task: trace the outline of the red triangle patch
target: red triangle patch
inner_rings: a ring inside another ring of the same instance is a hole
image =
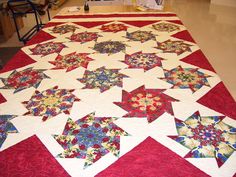
[[[196,43],[190,34],[187,30],[186,30],[179,32],[171,36],[173,37],[187,41],[194,43]]]
[[[181,25],[183,25],[183,23],[179,20],[167,20],[168,22],[175,23]]]
[[[106,176],[112,177],[121,176],[123,177],[138,176],[152,177],[161,176],[169,177],[178,176],[204,177],[209,176],[203,172],[184,159],[156,141],[153,138],[149,137],[129,152],[123,156],[103,171],[96,175],[98,177],[108,177]]]
[[[223,83],[224,82],[221,82],[218,84],[213,88],[206,94],[197,101],[199,103],[207,107],[223,114],[231,118],[236,119],[236,103],[233,97],[232,97],[227,89]]]
[[[4,96],[0,93],[0,104],[3,103],[7,101]]]
[[[21,50],[20,51],[15,54],[17,55],[13,55],[15,56],[10,60],[9,61],[0,72],[1,73],[16,69],[36,62],[36,61],[31,58],[27,55]]]
[[[196,51],[190,55],[189,55],[186,57],[182,59],[181,60],[181,61],[197,66],[201,68],[209,70],[213,72],[215,72],[215,71],[205,56],[202,52],[201,50],[198,50]]]
[[[46,24],[45,24],[44,28],[52,27],[55,26],[63,24],[65,22],[50,22]]]
[[[120,22],[124,23],[134,26],[138,27],[142,27],[148,25],[158,22],[159,21],[122,21]]]
[[[40,31],[28,42],[27,41],[27,46],[30,45],[37,44],[35,43],[40,43],[44,41],[50,40],[55,38],[55,37],[47,33],[42,30]]]
[[[57,161],[50,153],[38,138],[35,135],[5,150],[1,152],[0,153],[0,176],[41,176],[47,177],[51,176],[62,177],[69,177],[69,175],[61,166]]]

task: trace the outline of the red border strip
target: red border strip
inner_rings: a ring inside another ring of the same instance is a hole
[[[159,14],[99,14],[83,15],[59,15],[54,17],[54,19],[58,19],[71,18],[103,18],[120,17],[176,17],[177,15],[173,13],[161,13]]]

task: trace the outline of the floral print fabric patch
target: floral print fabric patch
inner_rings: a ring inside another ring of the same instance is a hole
[[[32,55],[40,55],[44,56],[55,53],[60,53],[61,50],[66,47],[63,43],[59,42],[46,42],[48,43],[39,44],[38,43],[35,47],[30,49],[32,51]]]
[[[142,31],[138,30],[140,31],[130,32],[132,33],[127,32],[126,37],[128,39],[131,41],[141,41],[139,42],[143,43],[150,40],[155,40],[155,35],[151,33],[153,32],[149,31]]]
[[[59,89],[56,85],[54,88],[45,90],[41,92],[37,91],[33,94],[29,101],[27,101],[23,102],[23,104],[28,110],[28,112],[24,114],[26,115],[41,116],[44,118],[41,120],[45,121],[49,118],[51,118],[63,112],[66,114],[69,114],[74,102],[79,100],[76,96],[71,93],[75,90],[73,89],[69,89],[71,90],[65,89]]]
[[[54,135],[54,137],[57,141],[63,148],[64,152],[58,155],[57,157],[62,158],[78,158],[85,159],[84,168],[88,167],[97,161],[109,152],[113,154],[114,156],[119,157],[120,147],[120,136],[128,136],[129,134],[112,122],[116,120],[116,118],[109,117],[95,117],[95,113],[92,113],[76,121],[71,120],[73,119],[68,119],[63,132],[62,135]]]
[[[86,70],[84,74],[83,78],[77,79],[81,82],[85,84],[85,87],[82,88],[87,89],[94,89],[99,88],[101,93],[102,92],[103,92],[110,89],[111,87],[115,86],[122,87],[123,83],[123,81],[122,83],[123,78],[127,77],[126,75],[119,73],[119,69],[106,69],[104,66],[93,71]]]
[[[75,33],[71,35],[69,39],[73,42],[80,42],[81,44],[92,41],[96,41],[98,37],[102,36],[97,34],[98,33],[92,32],[82,32],[80,33]]]
[[[18,72],[19,71],[14,70],[8,77],[9,78],[0,78],[4,84],[6,86],[4,86],[0,89],[15,89],[14,93],[18,92],[20,91],[31,87],[38,88],[38,87],[43,79],[48,78],[49,80],[49,77],[45,74],[42,72],[46,70],[40,70],[34,69],[31,67]]]
[[[184,89],[189,88],[194,92],[195,92],[200,89],[204,85],[209,87],[210,86],[208,80],[206,79],[210,77],[210,76],[201,72],[200,72],[198,68],[194,69],[195,68],[183,68],[180,66],[178,66],[178,67],[168,71],[169,70],[165,70],[165,78],[160,78],[163,80],[173,85],[172,89],[173,88],[177,88]]]
[[[166,32],[170,33],[171,32],[180,30],[180,27],[178,25],[174,24],[167,23],[161,22],[163,23],[160,23],[152,25],[152,27],[156,30],[160,32]]]
[[[125,52],[126,49],[126,45],[124,43],[117,41],[106,41],[102,42],[96,43],[94,47],[93,46],[93,50],[97,51],[98,53],[112,55],[110,54],[114,54],[120,52]]]
[[[172,109],[171,102],[178,101],[175,99],[170,97],[170,96],[163,94],[164,90],[158,89],[147,89],[146,90],[144,86],[142,86],[130,92],[125,92],[127,91],[123,90],[122,97],[122,102],[116,102],[114,103],[129,112],[123,117],[143,117],[143,118],[147,117],[148,122],[150,123],[154,121],[164,113],[166,112],[172,115],[173,115],[173,111]]]
[[[157,46],[156,49],[158,49],[162,51],[164,53],[177,53],[175,54],[180,55],[184,53],[185,52],[191,52],[191,48],[190,50],[191,45],[188,44],[183,41],[176,41],[168,40],[164,42],[157,42]]]
[[[74,52],[63,56],[62,55],[58,55],[55,60],[56,61],[50,61],[48,62],[56,66],[52,69],[66,69],[67,73],[68,72],[79,67],[82,67],[87,68],[89,62],[93,60],[92,58],[88,57],[88,53],[78,53]]]
[[[67,24],[65,25],[55,26],[51,31],[54,33],[59,33],[61,36],[61,34],[65,34],[69,32],[75,32],[76,28],[77,29],[79,28],[73,25],[69,25]]]
[[[199,114],[198,111],[184,121],[176,119],[176,125],[178,136],[171,136],[174,140],[191,150],[186,156],[192,158],[216,158],[219,168],[223,165],[236,149],[236,128],[228,125],[221,120],[225,117],[219,116],[208,116],[204,117]]]
[[[127,54],[125,57],[125,61],[122,61],[129,66],[127,67],[130,68],[140,68],[145,70],[146,71],[153,68],[157,66],[160,67],[162,66],[161,60],[163,60],[163,58],[159,57],[154,53],[148,53],[138,52],[130,55]]]
[[[11,115],[0,115],[0,149],[6,139],[8,134],[11,133],[18,133],[18,131],[14,125],[12,124],[10,120],[11,120],[17,116]]]

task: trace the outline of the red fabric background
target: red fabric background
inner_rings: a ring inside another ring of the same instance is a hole
[[[213,88],[205,95],[197,101],[199,103],[207,107],[223,114],[230,117],[231,118],[236,119],[236,103],[234,99],[230,94],[226,87],[224,86],[223,82],[221,82],[218,84]]]
[[[0,104],[3,103],[7,101],[4,96],[0,93]]]
[[[103,171],[99,173],[96,177],[118,177],[116,176],[123,177],[204,177],[209,176],[191,164],[187,161],[159,143],[150,137],[149,137],[141,143],[132,150],[120,158],[118,160]]]
[[[50,153],[37,137],[38,136],[33,136],[5,150],[0,153],[0,176],[3,177],[70,177],[67,173]]]
[[[31,58],[27,55],[21,50],[18,52],[17,53],[9,62],[8,60],[8,62],[0,72],[1,73],[16,69],[22,67],[33,63],[36,62],[36,61]]]
[[[205,56],[202,52],[201,50],[198,50],[193,53],[182,59],[181,60],[181,61],[197,66],[201,68],[209,70],[215,72],[215,71]]]

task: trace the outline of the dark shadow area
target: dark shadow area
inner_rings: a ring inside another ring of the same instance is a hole
[[[0,48],[0,69],[16,54],[20,49],[22,47],[4,47]]]

